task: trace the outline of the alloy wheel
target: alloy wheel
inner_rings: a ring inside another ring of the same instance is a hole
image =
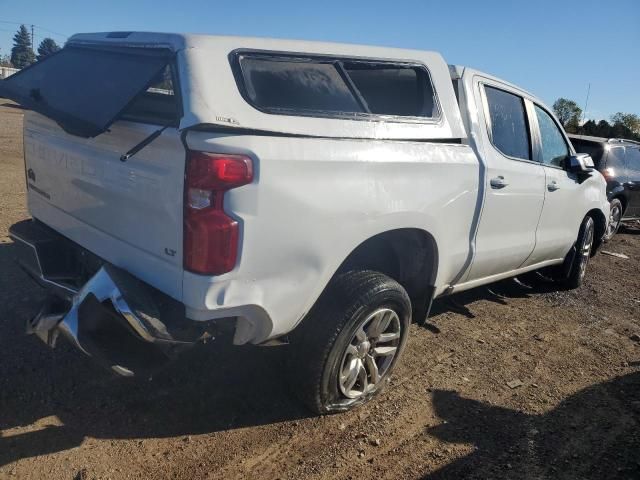
[[[610,211],[609,223],[606,234],[606,238],[611,238],[615,234],[619,227],[621,220],[622,214],[620,206],[618,204],[614,204]]]
[[[580,256],[579,272],[580,278],[583,278],[586,272],[586,268],[590,259],[591,251],[593,245],[594,235],[594,224],[592,219],[589,219],[585,225],[585,229],[582,243],[578,252]]]
[[[338,374],[338,383],[340,391],[344,396],[350,399],[357,399],[370,392],[382,381],[392,365],[400,346],[401,338],[401,324],[399,316],[394,310],[387,308],[379,308],[364,319],[357,327],[343,355]]]

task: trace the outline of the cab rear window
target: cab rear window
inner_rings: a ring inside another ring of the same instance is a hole
[[[236,57],[236,68],[238,85],[246,101],[259,110],[272,114],[305,115],[328,117],[336,116],[357,118],[374,116],[431,119],[438,116],[435,93],[428,71],[424,66],[338,58],[316,57],[279,56],[260,54],[241,54]]]

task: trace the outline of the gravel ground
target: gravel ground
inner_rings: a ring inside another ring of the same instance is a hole
[[[208,478],[241,479],[415,479],[428,478],[551,479],[640,478],[640,341],[633,335],[640,335],[640,231],[625,230],[605,248],[631,257],[627,260],[599,254],[592,260],[584,286],[575,291],[550,291],[542,286],[528,288],[511,280],[437,302],[427,329],[412,325],[410,343],[389,389],[369,405],[349,413],[320,418],[312,417],[290,397],[280,369],[284,348],[223,348],[207,345],[191,350],[152,380],[133,382],[113,376],[63,344],[53,352],[23,332],[26,319],[35,313],[43,295],[12,262],[12,244],[6,235],[8,226],[26,216],[22,157],[21,110],[5,105],[0,107],[0,460],[0,478],[43,479]]]

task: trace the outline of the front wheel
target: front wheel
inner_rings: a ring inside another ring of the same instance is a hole
[[[610,203],[610,210],[609,223],[606,231],[602,241],[606,242],[610,241],[617,232],[620,226],[622,218],[623,209],[621,201],[618,199],[613,199]]]
[[[582,284],[591,255],[591,251],[593,246],[595,233],[595,224],[593,218],[586,216],[581,225],[575,247],[575,252],[569,270],[569,275],[563,282],[566,287],[570,289],[578,288]]]
[[[304,321],[291,335],[290,368],[290,378],[292,390],[314,413],[323,414],[348,410],[369,400],[383,389],[404,349],[411,320],[411,304],[405,289],[395,281],[381,273],[370,271],[349,271],[334,278]]]

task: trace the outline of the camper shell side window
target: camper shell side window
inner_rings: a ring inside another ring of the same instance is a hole
[[[314,55],[288,54],[248,51],[236,51],[230,57],[237,85],[243,97],[251,106],[265,113],[274,114],[348,119],[410,121],[425,123],[434,123],[440,119],[440,110],[430,74],[425,65],[414,63]]]

